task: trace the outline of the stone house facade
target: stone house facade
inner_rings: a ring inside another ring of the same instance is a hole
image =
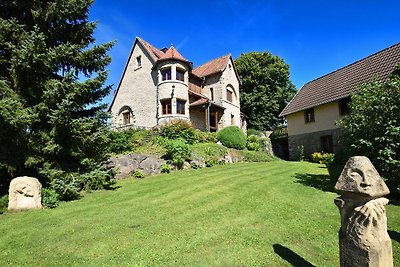
[[[392,46],[333,72],[309,82],[304,85],[280,114],[280,116],[286,116],[287,120],[288,128],[289,158],[293,160],[298,157],[299,151],[299,147],[303,146],[306,157],[316,151],[322,151],[334,153],[340,153],[343,148],[338,141],[342,130],[335,122],[350,112],[348,106],[351,96],[361,84],[369,82],[375,79],[384,80],[389,77],[400,63],[400,43]]]
[[[234,125],[245,128],[245,122],[240,112],[240,104],[239,91],[240,81],[231,55],[226,55],[208,62],[194,69],[193,64],[181,55],[174,47],[158,49],[137,36],[120,81],[109,109],[112,114],[113,129],[138,128],[149,128],[156,127],[175,120],[184,120],[190,122],[196,128],[206,131],[216,131],[230,125]]]

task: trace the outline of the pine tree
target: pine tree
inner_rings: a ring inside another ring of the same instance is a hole
[[[107,54],[113,43],[95,45],[93,34],[97,23],[88,21],[89,9],[94,1],[87,0],[1,0],[0,5],[0,146],[0,179],[3,190],[7,188],[10,178],[21,175],[32,175],[39,178],[42,183],[54,187],[65,198],[76,198],[76,189],[80,187],[101,188],[112,176],[111,172],[102,167],[106,157],[107,130],[105,105],[100,104],[101,99],[110,92],[111,86],[104,86],[107,76],[106,68],[112,59]],[[70,196],[66,188],[72,189]]]

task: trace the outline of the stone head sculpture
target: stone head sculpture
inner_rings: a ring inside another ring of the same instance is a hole
[[[346,196],[350,196],[355,197],[357,196],[365,198],[377,198],[389,194],[389,190],[388,188],[379,174],[368,158],[363,156],[356,156],[350,158],[347,162],[335,186],[335,191],[340,194]]]

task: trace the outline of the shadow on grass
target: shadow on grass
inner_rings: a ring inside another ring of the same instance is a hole
[[[309,174],[299,173],[295,174],[296,182],[304,185],[307,186],[313,187],[320,190],[330,192],[334,192],[334,187],[343,169],[344,165],[342,164],[334,164],[328,168],[329,175],[319,174]],[[320,168],[324,168],[326,167],[322,167]]]
[[[400,233],[396,231],[388,230],[388,233],[391,239],[397,241],[399,244],[400,242]]]
[[[292,265],[296,267],[314,267],[316,266],[312,264],[296,253],[290,249],[286,247],[279,244],[274,244],[273,246],[274,252],[280,256],[281,258],[285,260]]]
[[[296,172],[295,177],[297,179],[296,183],[299,183],[306,186],[313,187],[320,190],[330,192],[334,192],[334,188],[336,181],[332,181],[331,177],[330,175],[312,174],[297,173]]]

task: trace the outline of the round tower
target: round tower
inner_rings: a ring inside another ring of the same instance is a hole
[[[165,52],[163,56],[159,58],[155,67],[158,72],[157,99],[158,103],[158,109],[157,114],[158,124],[161,125],[176,120],[185,120],[189,121],[189,97],[188,92],[189,72],[192,68],[192,64],[187,60],[172,46]]]

